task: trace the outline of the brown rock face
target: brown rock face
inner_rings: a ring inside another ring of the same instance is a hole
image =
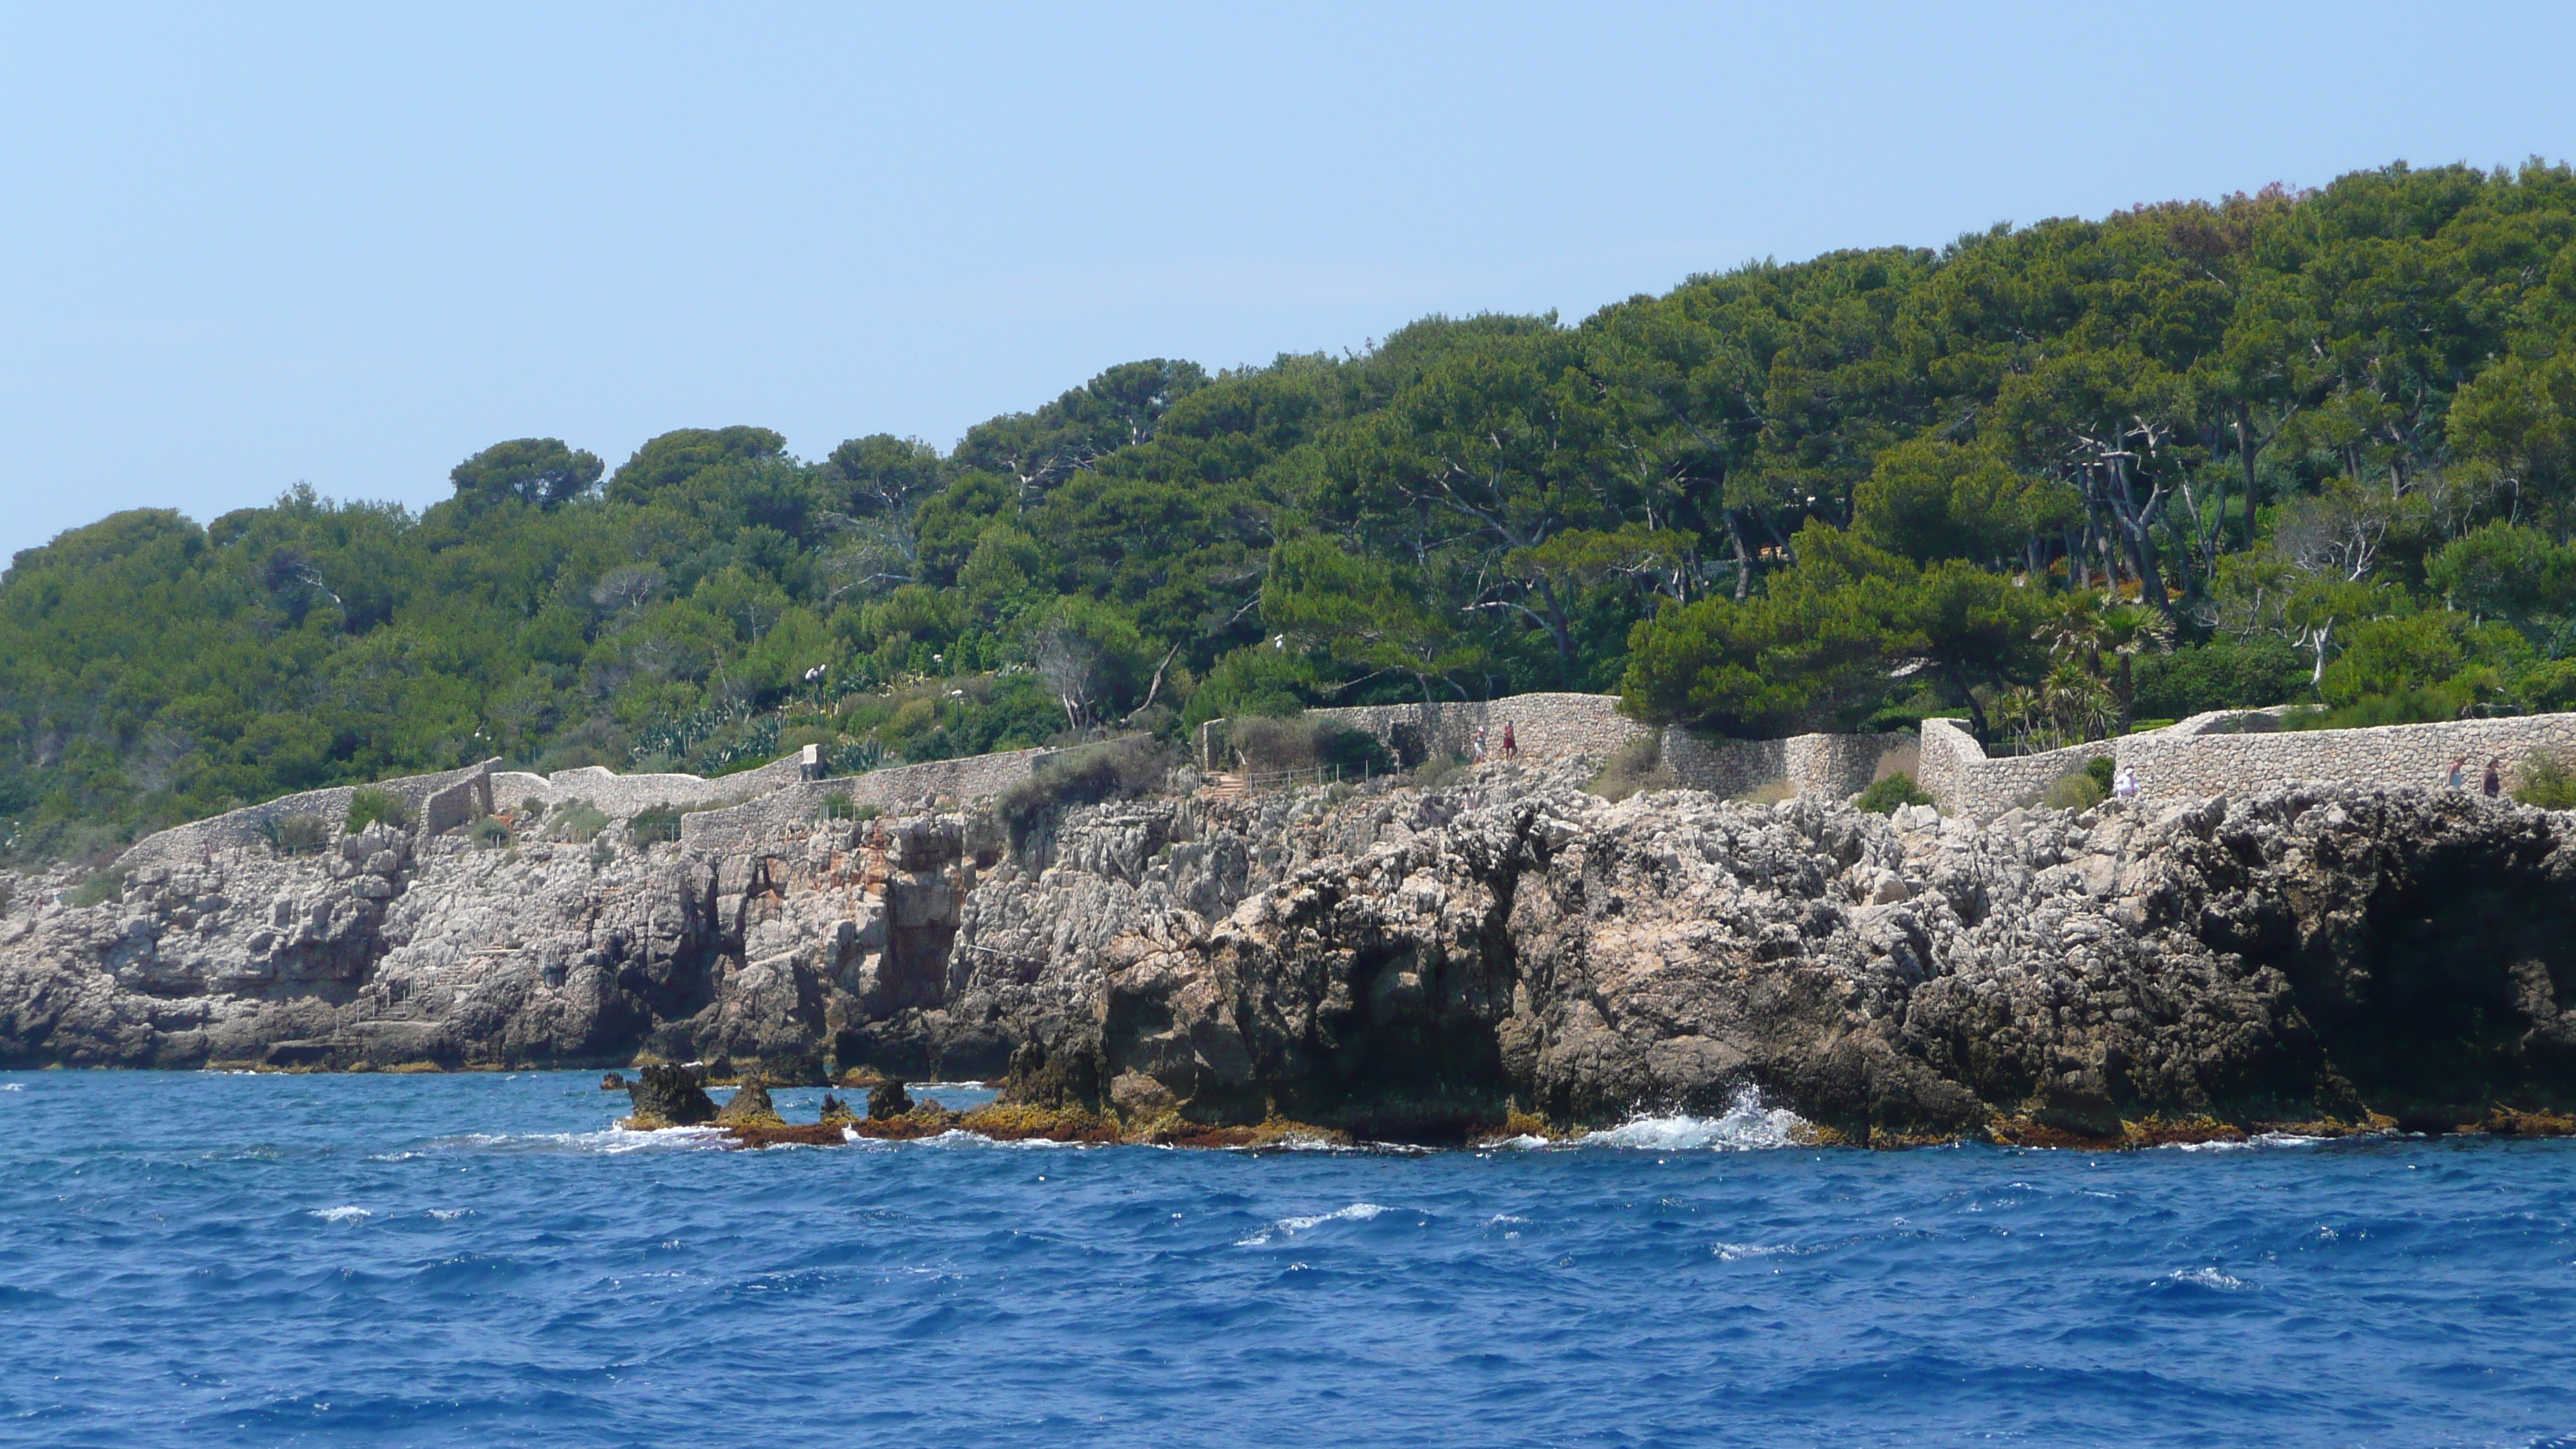
[[[1302,832],[1315,853],[1285,865],[1222,919],[1198,928],[1143,893],[1115,904],[1121,931],[1055,958],[1062,980],[1095,978],[1093,1033],[1057,1028],[1041,977],[1014,997],[1030,1026],[1013,1069],[1022,1095],[1105,1098],[1126,1110],[1245,1122],[1272,1111],[1370,1134],[1437,1139],[1516,1106],[1592,1123],[1643,1110],[1715,1110],[1747,1083],[1858,1141],[1957,1133],[2001,1114],[2086,1137],[2150,1115],[2297,1121],[2381,1112],[2465,1123],[2495,1102],[2536,1109],[2575,1098],[2576,868],[2566,817],[2423,794],[2312,788],[2138,811],[2015,814],[1981,828],[1914,809],[1889,820],[1807,800],[1765,809],[1677,791],[1609,806],[1564,786],[1492,774],[1458,792],[1353,801]],[[1059,920],[1103,878],[1055,874],[1056,906],[1028,901],[1014,915]]]
[[[719,1111],[695,1078],[684,1068],[668,1064],[649,1064],[642,1069],[637,1080],[627,1085],[634,1117],[639,1121],[677,1126],[703,1125],[716,1119]]]
[[[76,909],[20,882],[0,923],[0,1063],[581,1064],[729,1056],[751,1082],[821,1082],[825,1059],[894,1076],[1008,1077],[1010,1099],[1219,1125],[1292,1117],[1372,1136],[1448,1141],[1518,1110],[1595,1123],[1643,1110],[1717,1110],[1748,1085],[1855,1140],[1906,1140],[2012,1117],[2035,1131],[2095,1137],[2149,1115],[2292,1121],[2379,1111],[2417,1121],[2545,1120],[2576,1102],[2576,863],[2569,816],[2421,793],[2295,786],[2231,801],[2011,815],[1981,826],[1910,808],[1888,819],[1808,800],[1767,808],[1676,790],[1605,804],[1562,775],[1488,765],[1443,788],[1121,802],[1070,811],[1015,859],[987,816],[812,822],[736,855],[696,856],[668,844],[594,865],[586,848],[535,845],[507,854],[375,828],[316,858],[238,848],[137,876],[116,901]]]

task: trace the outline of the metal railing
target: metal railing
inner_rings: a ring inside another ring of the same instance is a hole
[[[1288,788],[1307,784],[1318,785],[1341,783],[1344,777],[1342,767],[1336,764],[1271,771],[1245,772],[1239,776],[1246,792],[1264,789]]]

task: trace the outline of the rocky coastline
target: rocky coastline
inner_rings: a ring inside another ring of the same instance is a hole
[[[810,1124],[719,1122],[748,1143],[940,1132],[1255,1146],[1292,1137],[1440,1144],[1525,1132],[1559,1136],[1649,1113],[1719,1114],[1748,1089],[1801,1117],[1812,1140],[1884,1147],[1978,1136],[2033,1145],[2141,1145],[2282,1130],[2569,1132],[2576,1121],[2576,816],[2432,792],[2305,784],[2201,800],[1956,819],[1916,806],[1882,817],[1810,797],[1768,806],[1667,789],[1612,803],[1585,791],[1586,769],[1484,765],[1433,787],[1402,781],[1225,799],[1188,791],[1060,810],[1014,841],[990,809],[797,823],[717,853],[667,843],[609,851],[533,840],[504,848],[377,824],[308,855],[233,844],[141,868],[91,905],[55,898],[70,878],[15,880],[0,919],[0,1066],[432,1070],[731,1061],[755,1087],[833,1080],[995,1079],[1001,1100],[975,1115],[910,1106]]]

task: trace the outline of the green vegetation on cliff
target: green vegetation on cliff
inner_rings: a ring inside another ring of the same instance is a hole
[[[734,770],[816,741],[845,769],[1315,704],[1476,697],[1547,688],[1622,691],[1638,715],[1748,734],[1892,724],[1962,712],[1999,743],[2080,740],[2203,708],[2317,699],[2333,724],[2568,708],[2576,687],[2576,173],[2536,163],[2513,173],[2392,166],[2329,185],[1991,230],[1939,250],[1860,250],[1700,277],[1565,326],[1552,317],[1426,318],[1354,356],[1297,356],[1215,376],[1176,360],[1122,364],[1044,406],[977,425],[951,451],[879,434],[803,461],[765,428],[681,429],[616,466],[550,438],[504,441],[455,467],[455,497],[422,512],[293,493],[201,526],[167,510],[122,513],[20,554],[0,584],[0,812],[19,851],[94,850],[141,829],[293,790],[505,757],[521,765]]]

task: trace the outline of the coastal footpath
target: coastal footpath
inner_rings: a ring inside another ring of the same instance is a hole
[[[1004,1080],[1004,1101],[1132,1124],[1305,1122],[1370,1139],[1446,1142],[1529,1122],[1564,1130],[1652,1111],[1721,1111],[1749,1086],[1832,1140],[1889,1145],[1982,1133],[2017,1141],[2118,1142],[2237,1134],[2269,1127],[2559,1130],[2576,1085],[2576,817],[2446,792],[2325,784],[1974,818],[1915,806],[1876,816],[1815,795],[1764,805],[1681,788],[1604,801],[1581,760],[1228,798],[1182,770],[1164,792],[1053,811],[1014,837],[988,802],[850,818],[827,804],[690,815],[682,840],[500,841],[377,820],[308,854],[204,832],[184,849],[138,847],[104,900],[22,879],[0,921],[0,1066],[366,1068],[586,1066],[724,1058],[779,1082],[837,1071]]]

